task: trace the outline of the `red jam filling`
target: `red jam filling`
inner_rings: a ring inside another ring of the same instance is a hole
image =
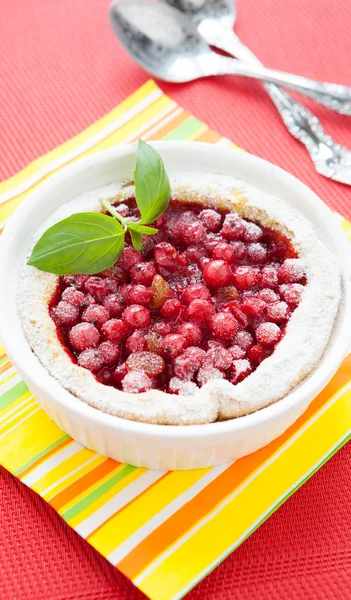
[[[144,236],[142,252],[135,251],[128,238],[122,255],[113,267],[98,275],[72,275],[61,277],[49,307],[50,314],[56,325],[60,341],[74,362],[91,371],[100,382],[130,393],[144,392],[152,388],[174,393],[190,394],[213,378],[226,379],[236,385],[255,370],[262,361],[272,354],[283,335],[288,321],[299,302],[306,280],[302,264],[289,240],[278,232],[242,218],[238,214],[172,202],[169,208],[155,223],[160,232],[152,236]],[[123,216],[136,217],[138,213],[135,202],[131,200],[117,207]]]

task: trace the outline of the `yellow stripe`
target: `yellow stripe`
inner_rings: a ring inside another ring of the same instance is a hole
[[[324,454],[346,434],[351,427],[351,391],[348,390],[298,438],[290,446],[285,448],[281,455],[252,481],[211,520],[204,524],[193,536],[177,549],[148,575],[138,586],[145,594],[158,600],[169,600],[187,585],[220,556],[254,524],[290,487],[319,461]]]
[[[38,405],[35,399],[32,396],[31,400],[22,407],[20,407],[16,413],[9,415],[8,419],[4,420],[0,425],[0,436],[4,435],[8,431],[14,427],[23,419],[28,415],[38,408]]]
[[[9,471],[14,472],[49,445],[64,434],[56,424],[48,418],[44,411],[40,410],[21,425],[20,425],[7,436],[1,440],[1,454],[0,459]]]
[[[190,487],[211,469],[200,469],[195,471],[175,471],[159,482],[111,519],[98,530],[89,537],[89,541],[94,547],[105,555],[108,555],[139,528],[167,505],[175,498]]]
[[[342,221],[341,223],[344,230],[347,233],[351,232],[351,222],[347,221],[346,219],[342,219]]]
[[[46,489],[57,481],[93,457],[96,453],[86,448],[83,448],[62,463],[52,469],[31,486],[35,491],[41,495]],[[45,467],[45,462],[43,462],[41,466]],[[102,460],[105,460],[104,456]]]
[[[32,398],[30,391],[27,391],[6,407],[4,409],[0,410],[0,424],[6,419],[9,414],[13,414],[18,410],[20,409],[20,404],[26,400],[29,402]]]
[[[115,469],[106,475],[102,478],[97,480],[88,488],[84,489],[81,493],[77,495],[64,505],[63,504],[57,512],[62,513],[69,509],[76,504],[82,499],[92,492],[98,487],[108,480],[121,470],[121,469],[125,467],[125,464],[116,463],[117,465]]]
[[[69,525],[74,528],[76,527],[87,518],[105,504],[118,493],[128,486],[144,474],[148,469],[140,468],[135,470],[129,475],[123,479],[112,488],[105,494],[98,499],[88,507],[82,511],[75,517],[69,521]],[[108,554],[104,551],[101,553],[105,556]]]
[[[19,374],[15,371],[13,372],[8,376],[4,379],[1,380],[0,385],[4,385],[6,383],[11,379],[17,375]]]
[[[82,152],[75,158],[65,163],[66,166],[93,154],[105,150],[110,149],[124,142],[124,140],[135,133],[147,122],[156,117],[159,113],[172,104],[172,101],[166,96],[162,96],[149,107],[140,113],[140,114],[108,136],[103,140],[84,152]],[[53,170],[47,175],[41,178],[39,183],[0,206],[0,221],[4,221],[8,219],[14,211],[21,203],[25,199],[29,192],[52,176],[56,172],[60,171],[62,167]],[[57,156],[55,155],[51,160],[56,159],[61,155],[61,151]]]
[[[70,471],[65,469],[65,473],[61,476],[66,478],[54,486],[47,492],[45,490],[41,494],[42,498],[48,501],[61,491],[66,488],[70,485],[101,464],[106,461],[106,457],[95,454],[95,458],[89,462],[85,466],[84,464],[74,473],[67,477]]]
[[[6,181],[0,183],[0,194],[10,191],[39,171],[42,167],[63,156],[70,151],[80,145],[88,141],[106,127],[121,117],[152,93],[158,88],[154,81],[150,80],[142,86],[122,103],[82,132],[35,161]]]

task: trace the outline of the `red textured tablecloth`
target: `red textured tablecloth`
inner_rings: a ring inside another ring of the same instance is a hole
[[[0,179],[7,178],[31,161],[82,130],[115,106],[149,78],[125,53],[114,39],[107,17],[108,0],[0,0]],[[351,444],[345,447],[289,500],[235,552],[189,595],[189,600],[342,599],[351,597]],[[0,477],[0,600],[142,600],[144,596],[76,534],[39,498],[2,469]],[[239,0],[237,30],[242,39],[270,66],[299,73],[322,80],[338,81],[351,85],[351,0]],[[304,149],[287,134],[268,98],[256,83],[227,77],[179,86],[160,83],[163,90],[199,118],[247,150],[280,165],[310,185],[325,201],[351,219],[351,188],[325,180],[315,172]],[[351,120],[308,102],[335,140],[351,148]]]

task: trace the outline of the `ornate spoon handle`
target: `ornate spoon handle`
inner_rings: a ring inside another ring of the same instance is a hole
[[[321,124],[316,116],[302,105],[296,101],[287,93],[275,84],[263,83],[265,88],[276,107],[289,132],[306,147],[315,165],[317,171],[326,176],[350,184],[351,176],[350,170],[351,164],[351,154],[334,141],[330,136],[326,134]],[[241,41],[234,32],[220,25],[216,29],[212,20],[211,27],[207,28],[206,23],[199,25],[199,32],[208,43],[222,49],[243,61],[256,66],[261,65],[259,60]]]
[[[225,73],[244,76],[245,77],[258,79],[264,82],[286,87],[292,90],[300,93],[313,99],[317,102],[335,111],[345,115],[351,115],[351,88],[342,85],[318,82],[304,77],[272,69],[269,69],[257,64],[248,65],[247,61],[243,62],[217,56],[216,61],[223,71]]]

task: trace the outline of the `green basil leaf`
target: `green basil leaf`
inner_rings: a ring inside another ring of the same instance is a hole
[[[136,200],[141,216],[141,223],[146,224],[154,222],[168,207],[170,198],[171,190],[169,180],[162,160],[160,156],[152,147],[139,139],[136,155],[136,165],[134,173],[134,177],[136,194]]]
[[[142,234],[137,231],[132,230],[134,229],[129,229],[129,230],[131,237],[132,243],[134,247],[136,250],[140,251],[142,247]]]
[[[65,274],[94,274],[113,266],[118,259],[123,249],[125,232],[117,220],[109,216],[93,212],[75,214],[57,223],[48,229],[37,242],[27,263],[43,271],[60,275]]]
[[[137,231],[138,232],[142,234],[146,234],[150,235],[154,234],[158,232],[158,229],[151,227],[132,222],[127,221],[127,226],[129,230]]]

